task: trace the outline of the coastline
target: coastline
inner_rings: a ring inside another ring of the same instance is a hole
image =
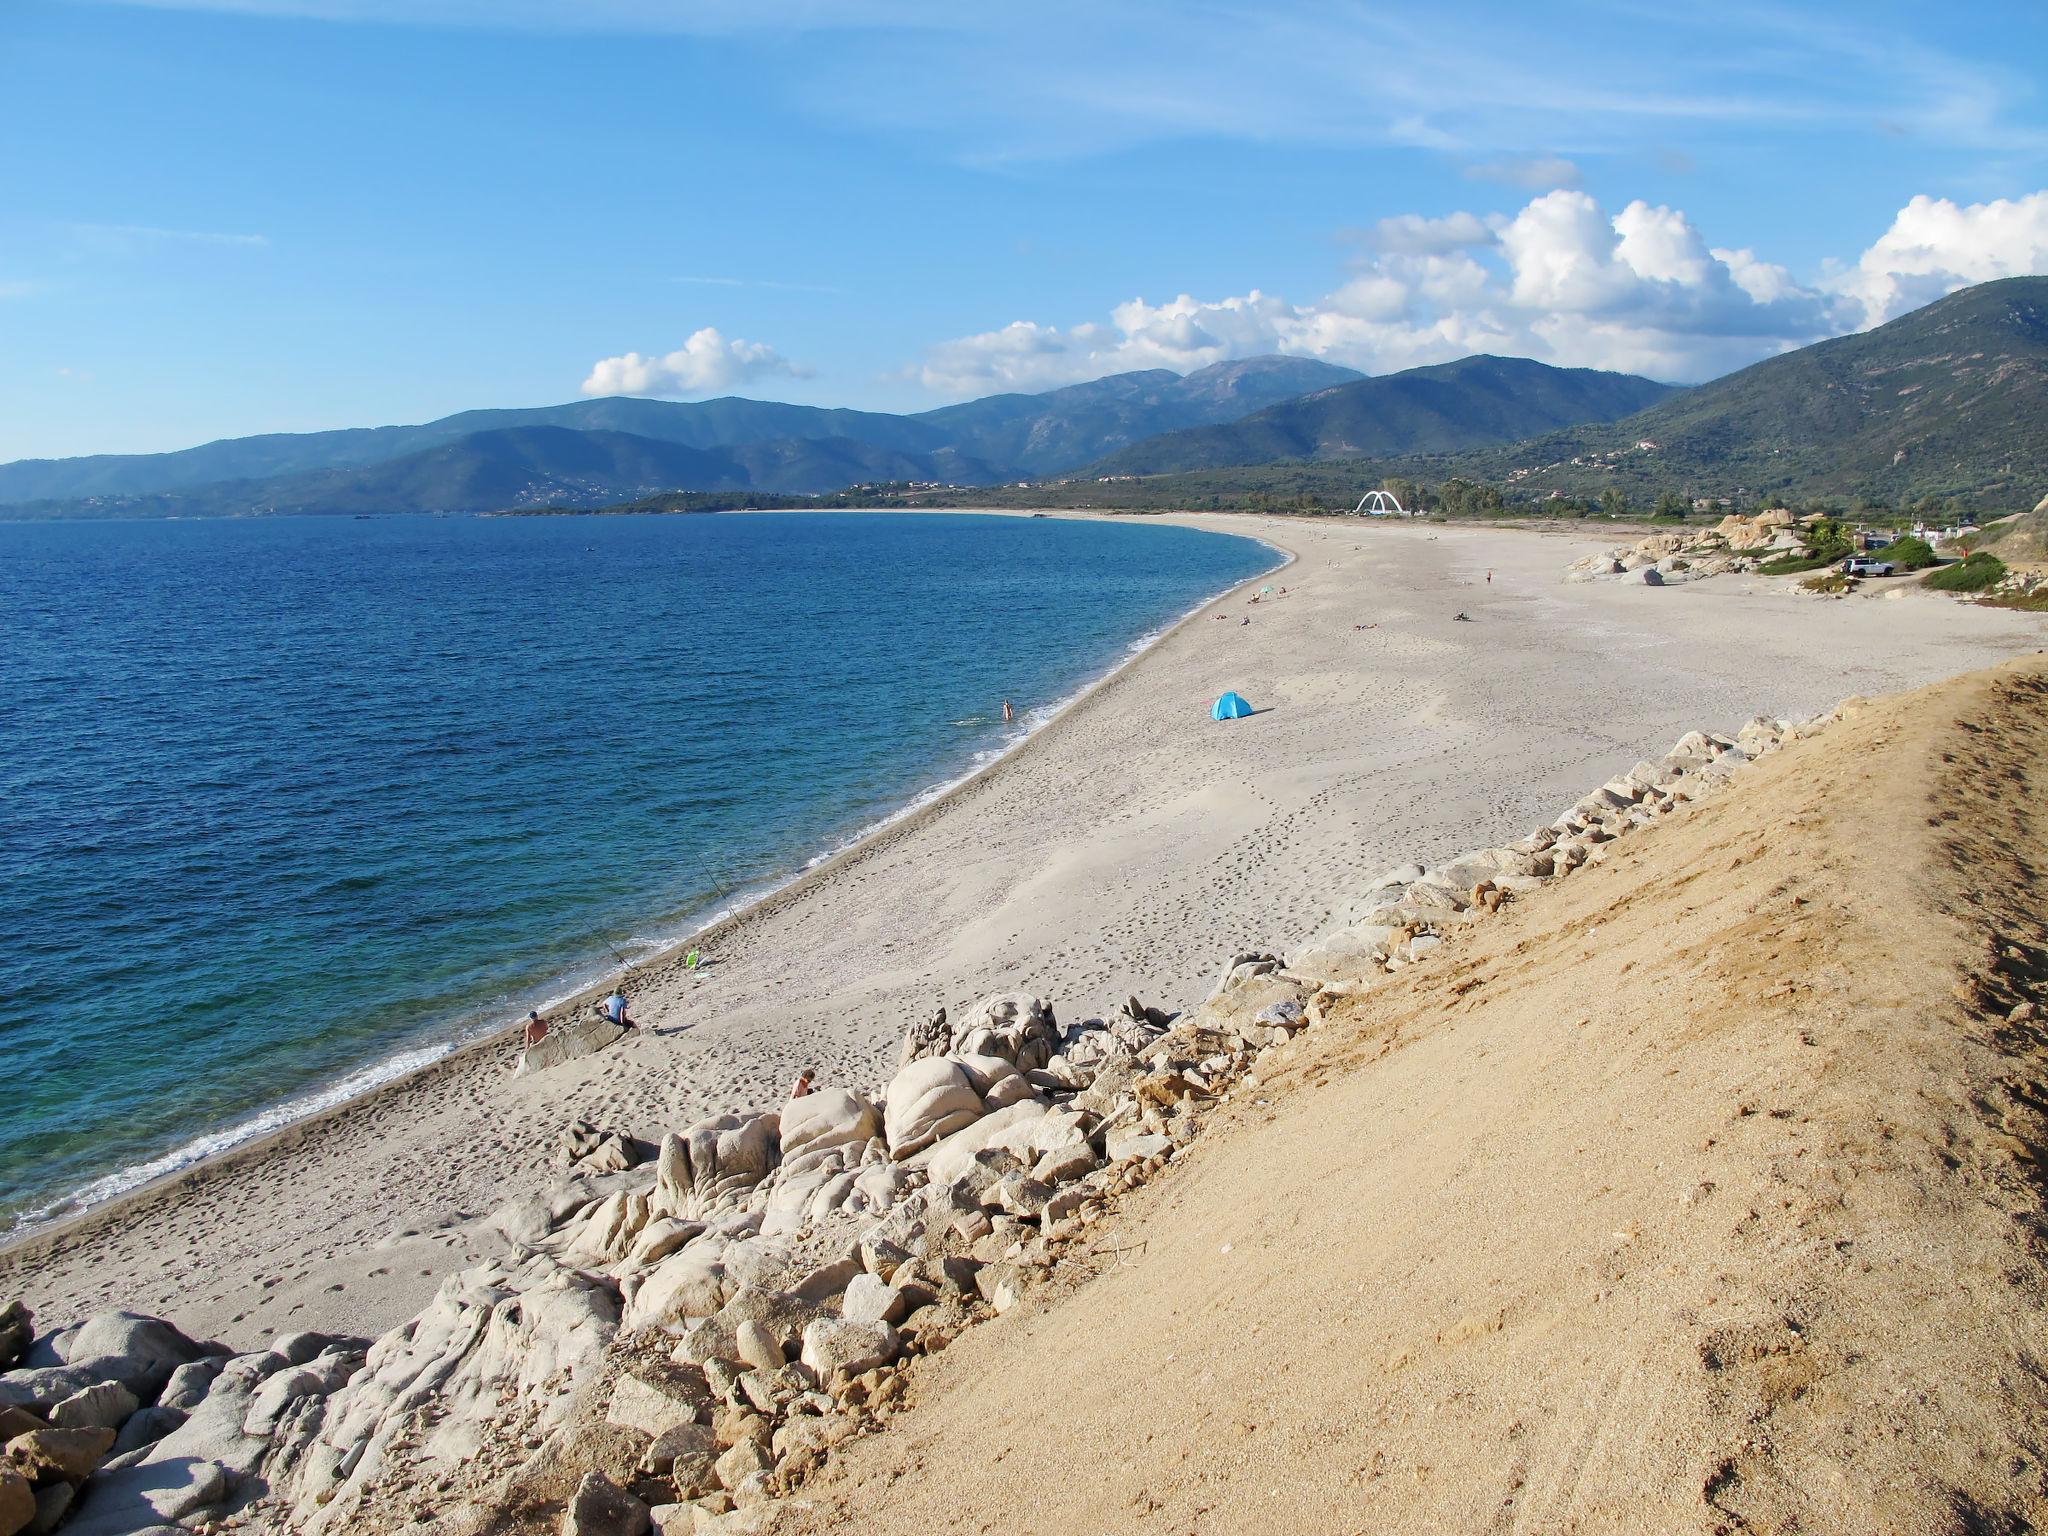
[[[260,1121],[305,1101],[316,1101],[306,1112],[248,1135],[94,1202],[27,1224],[0,1237],[0,1275],[65,1249],[68,1239],[88,1239],[98,1222],[114,1223],[129,1209],[172,1190],[199,1188],[238,1165],[290,1145],[382,1094],[467,1069],[518,1041],[524,1020],[516,1005],[511,1016],[443,1042],[423,1043],[354,1069],[335,1082],[256,1112],[249,1120]],[[834,868],[896,833],[903,833],[1043,738],[1059,721],[1200,615],[1294,563],[1296,552],[1259,533],[1206,530],[1263,544],[1278,557],[1275,564],[1196,603],[1173,620],[1135,638],[1109,667],[1045,709],[1040,718],[1007,743],[986,753],[969,771],[923,789],[900,807],[812,857],[786,876],[737,894],[731,903],[701,920],[686,914],[681,931],[660,938],[627,965],[623,979],[636,985],[643,972],[675,962],[690,949],[718,944],[779,898],[798,899],[809,884],[827,879]],[[604,979],[522,1005],[570,1018],[581,1014],[610,991],[616,982]],[[945,513],[1024,518],[1041,515],[1025,509],[969,508],[923,509]],[[1066,511],[1046,515],[1073,520],[1133,521],[1127,516]],[[775,517],[782,509],[737,509],[697,515]],[[362,1077],[371,1079],[360,1090],[319,1104]],[[379,1075],[382,1068],[429,1054],[428,1059]],[[230,1135],[239,1127],[230,1126],[194,1140]],[[149,1161],[176,1157],[180,1147]],[[1154,520],[1180,526],[1171,516]],[[117,1179],[125,1169],[101,1177]]]
[[[164,1311],[192,1332],[254,1340],[290,1323],[374,1332],[413,1312],[437,1282],[488,1245],[484,1213],[549,1181],[553,1135],[576,1116],[644,1136],[723,1110],[771,1103],[794,1065],[820,1064],[828,1080],[872,1084],[911,1016],[993,990],[1032,989],[1074,1015],[1131,993],[1178,1006],[1231,945],[1298,945],[1385,858],[1453,851],[1556,806],[1692,723],[1731,728],[1752,712],[1801,713],[1843,696],[1933,679],[2042,642],[2039,624],[1941,603],[1824,605],[1734,583],[1666,591],[1562,588],[1558,579],[1580,538],[1288,518],[1198,515],[1173,520],[1277,543],[1301,566],[1289,601],[1258,610],[1251,628],[1196,623],[1243,588],[1207,602],[1085,690],[1026,740],[953,788],[716,925],[717,977],[683,975],[672,948],[633,967],[652,1025],[648,1037],[513,1084],[488,1037],[377,1090],[22,1238],[0,1252],[9,1287],[55,1318],[109,1304]],[[1205,701],[1226,685],[1272,707],[1252,727],[1213,730]],[[1834,643],[1816,664],[1816,633],[1846,618],[1861,643]],[[1450,624],[1451,607],[1472,608],[1482,627]]]

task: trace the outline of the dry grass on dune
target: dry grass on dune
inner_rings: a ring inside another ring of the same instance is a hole
[[[2030,659],[1871,706],[1739,774],[1735,788],[1613,846],[1609,858],[1469,931],[1297,1040],[1278,1076],[1238,1097],[1184,1159],[1097,1233],[1092,1277],[1070,1275],[918,1369],[913,1407],[804,1488],[790,1528],[935,1532],[2022,1531],[2048,1518],[2048,1274],[2041,1245],[2048,1036],[2023,1008],[2047,973],[2048,669]]]

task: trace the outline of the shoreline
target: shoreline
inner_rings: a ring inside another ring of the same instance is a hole
[[[1242,514],[1175,514],[1173,521],[1262,540],[1292,553],[1288,595],[1245,610],[1252,624],[1200,623],[1270,571],[1209,600],[1104,676],[1032,736],[951,790],[720,924],[716,978],[683,973],[674,947],[632,968],[644,1034],[529,1079],[510,1079],[499,1037],[0,1248],[5,1288],[56,1320],[116,1306],[164,1315],[192,1334],[254,1344],[291,1328],[375,1334],[416,1313],[443,1278],[502,1248],[488,1213],[561,1183],[554,1145],[572,1118],[653,1140],[711,1115],[772,1105],[797,1065],[863,1090],[888,1077],[906,1023],[992,992],[1031,991],[1078,1019],[1132,995],[1176,1007],[1200,1000],[1222,953],[1297,948],[1382,868],[1500,841],[1694,725],[1731,732],[1754,713],[1802,717],[1851,694],[1889,692],[2043,645],[2037,617],[1925,601],[1815,603],[1736,580],[1662,589],[1562,583],[1563,566],[1597,542],[1575,529],[1536,538],[1500,531]],[[1261,706],[1255,720],[1217,728],[1206,706],[1226,686]]]
[[[1170,621],[1133,639],[1112,665],[1048,707],[1043,718],[964,773],[925,788],[900,807],[795,868],[671,937],[664,937],[629,962],[621,978],[590,983],[531,1006],[560,1023],[583,1014],[621,979],[636,984],[643,972],[674,962],[687,951],[728,937],[780,899],[798,899],[808,887],[895,834],[904,833],[1041,740],[1077,707],[1104,689],[1203,613],[1295,563],[1298,553],[1262,534],[1206,530],[1264,545],[1278,557],[1275,564],[1203,599]],[[295,1143],[380,1097],[463,1069],[518,1039],[524,1020],[516,1015],[445,1042],[414,1045],[354,1069],[334,1082],[258,1110],[249,1119],[258,1121],[302,1100],[319,1100],[386,1065],[434,1051],[433,1057],[374,1079],[360,1090],[252,1134],[92,1203],[0,1234],[0,1274],[52,1252],[168,1191],[200,1188],[245,1162]],[[1027,518],[1043,514],[1014,509],[934,508],[915,512]],[[1069,510],[1048,514],[1065,520],[1128,521],[1113,514]],[[774,517],[785,509],[735,509],[694,515]],[[1150,519],[1172,526],[1193,526],[1173,514],[1156,514]],[[234,1132],[231,1126],[191,1139],[197,1141]],[[115,1169],[99,1179],[116,1178],[127,1170]],[[178,1155],[176,1147],[148,1162]]]

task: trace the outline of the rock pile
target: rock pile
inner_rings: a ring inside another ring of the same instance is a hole
[[[483,1225],[504,1242],[498,1259],[446,1281],[429,1308],[375,1342],[295,1333],[245,1355],[189,1340],[159,1321],[116,1312],[38,1338],[18,1305],[0,1312],[0,1536],[51,1530],[117,1536],[182,1522],[318,1533],[410,1528],[479,1533],[515,1520],[579,1536],[748,1530],[850,1437],[875,1432],[902,1406],[910,1367],[979,1320],[1009,1311],[1065,1262],[1087,1256],[1087,1234],[1121,1196],[1166,1169],[1229,1095],[1258,1081],[1269,1055],[1322,1023],[1333,1003],[1429,958],[1457,930],[1605,855],[1607,844],[1724,785],[1735,767],[1825,723],[1756,719],[1731,739],[1693,731],[1515,843],[1391,871],[1365,888],[1298,954],[1233,953],[1202,1004],[1177,1016],[1130,999],[1112,1015],[1062,1026],[1044,998],[1011,992],[911,1026],[898,1070],[879,1094],[826,1086],[772,1111],[720,1115],[666,1136],[649,1164],[628,1137],[578,1122],[562,1138],[566,1177],[550,1192],[509,1203]]]
[[[1794,515],[1786,509],[1772,509],[1750,516],[1731,514],[1713,528],[1687,529],[1649,535],[1635,544],[1578,560],[1567,568],[1566,581],[1621,580],[1659,586],[1704,579],[1721,574],[1753,571],[1765,559],[1802,548]]]

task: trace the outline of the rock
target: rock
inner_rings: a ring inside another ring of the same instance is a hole
[[[1021,992],[988,995],[969,1008],[954,1025],[947,1053],[956,1056],[994,1056],[1011,1062],[1021,1073],[1044,1067],[1058,1046],[1061,1035],[1051,1007],[1044,999]]]
[[[650,1218],[650,1199],[645,1195],[620,1189],[599,1201],[566,1230],[561,1254],[565,1261],[574,1264],[604,1265],[625,1258]]]
[[[540,1042],[522,1050],[514,1075],[528,1076],[569,1061],[590,1055],[615,1043],[628,1032],[625,1028],[593,1013],[568,1020],[554,1026]]]
[[[777,1337],[786,1340],[801,1333],[807,1324],[822,1315],[822,1308],[792,1294],[753,1287],[741,1287],[717,1313],[692,1326],[684,1335],[682,1348],[700,1362],[713,1358],[738,1359],[737,1336],[740,1325],[750,1320],[761,1324]]]
[[[998,1147],[1020,1155],[1048,1111],[1044,1105],[1033,1100],[1010,1105],[985,1116],[934,1144],[923,1167],[931,1183],[936,1186],[952,1184],[971,1170],[980,1152]]]
[[[868,1273],[885,1281],[889,1280],[898,1268],[910,1261],[912,1255],[906,1248],[885,1236],[872,1233],[861,1239],[860,1254],[862,1265]]]
[[[608,1423],[640,1431],[656,1441],[676,1426],[707,1424],[712,1413],[712,1394],[704,1371],[693,1365],[643,1366],[617,1379],[606,1414]]]
[[[842,1304],[842,1317],[855,1322],[896,1324],[901,1321],[907,1309],[906,1301],[901,1292],[873,1274],[862,1274],[849,1283]]]
[[[561,1525],[562,1536],[642,1536],[650,1527],[648,1507],[597,1470],[585,1474],[571,1499]]]
[[[1109,1136],[1106,1146],[1107,1159],[1112,1163],[1134,1158],[1146,1158],[1167,1152],[1171,1147],[1171,1139],[1164,1135],[1148,1133],[1128,1133]]]
[[[835,1150],[844,1150],[856,1156],[868,1141],[883,1134],[882,1117],[870,1099],[847,1088],[822,1088],[787,1103],[780,1113],[781,1156],[786,1169],[800,1169]]]
[[[24,1536],[43,1536],[55,1530],[69,1513],[77,1497],[77,1491],[70,1483],[57,1482],[35,1490],[33,1517],[24,1528]]]
[[[0,1405],[0,1446],[20,1435],[45,1426],[46,1420],[26,1408],[10,1404]]]
[[[915,1060],[896,1074],[886,1090],[885,1131],[891,1156],[899,1161],[976,1122],[985,1112],[985,1105],[972,1080],[959,1063],[943,1056]]]
[[[0,1372],[10,1369],[27,1354],[33,1337],[33,1314],[20,1300],[13,1300],[0,1310]]]
[[[16,1437],[5,1447],[8,1460],[24,1475],[37,1482],[55,1478],[74,1483],[85,1481],[111,1449],[117,1435],[111,1427],[71,1428],[45,1427]]]
[[[143,1402],[155,1401],[176,1368],[201,1357],[203,1350],[175,1328],[160,1319],[122,1311],[99,1314],[74,1327],[60,1331],[37,1343],[29,1353],[29,1363],[36,1366],[61,1365],[72,1368],[77,1380],[71,1392],[101,1382],[119,1382]]]
[[[1233,956],[1223,967],[1208,999],[1214,1001],[1234,986],[1253,977],[1272,974],[1284,968],[1280,957],[1264,952],[1243,952]]]
[[[858,1322],[845,1319],[820,1318],[805,1328],[801,1360],[823,1381],[829,1381],[836,1370],[851,1376],[893,1361],[899,1345],[894,1327],[885,1322]]]
[[[140,1406],[135,1395],[117,1382],[106,1382],[83,1390],[57,1403],[50,1412],[49,1423],[62,1428],[100,1428],[117,1429]]]
[[[11,1466],[0,1464],[0,1536],[13,1536],[27,1527],[37,1514],[37,1501],[27,1479]]]
[[[737,1289],[737,1282],[729,1275],[724,1265],[707,1253],[690,1248],[666,1258],[643,1279],[633,1294],[622,1325],[630,1331],[671,1323],[685,1317],[707,1317],[716,1313]]]
[[[715,1470],[720,1484],[728,1490],[735,1490],[750,1475],[771,1473],[774,1465],[770,1452],[753,1439],[739,1441],[716,1459]]]
[[[1090,1191],[1079,1185],[1068,1185],[1057,1192],[1046,1204],[1040,1214],[1043,1227],[1048,1230],[1076,1213],[1090,1197]]]
[[[679,1423],[670,1426],[653,1439],[641,1462],[642,1469],[654,1474],[671,1476],[682,1489],[694,1483],[713,1484],[712,1465],[719,1451],[713,1427],[704,1423]]]
[[[945,1007],[941,1005],[930,1019],[922,1023],[913,1023],[909,1027],[899,1052],[897,1067],[898,1072],[915,1061],[943,1055],[950,1044],[951,1032]]]
[[[803,1300],[823,1305],[836,1301],[853,1278],[862,1272],[862,1264],[856,1256],[846,1256],[821,1265],[807,1274],[794,1288],[793,1293]]]
[[[1091,1145],[1082,1141],[1043,1154],[1030,1171],[1031,1178],[1045,1184],[1057,1186],[1085,1176],[1099,1166],[1099,1161]]]
[[[693,1536],[697,1528],[697,1505],[684,1502],[651,1506],[648,1512],[652,1536]]]
[[[779,1156],[779,1115],[772,1112],[754,1115],[727,1114],[700,1122],[681,1134],[666,1137],[659,1157],[654,1205],[656,1214],[702,1220],[733,1206],[773,1172]]]
[[[224,1357],[206,1357],[179,1367],[173,1372],[158,1399],[159,1405],[187,1411],[199,1405],[225,1363]]]
[[[738,1359],[743,1363],[758,1370],[773,1372],[786,1364],[786,1354],[781,1340],[761,1323],[750,1319],[738,1325],[735,1336]]]
[[[188,1418],[186,1411],[159,1404],[144,1408],[133,1414],[120,1426],[111,1454],[116,1457],[153,1444],[182,1426]]]

